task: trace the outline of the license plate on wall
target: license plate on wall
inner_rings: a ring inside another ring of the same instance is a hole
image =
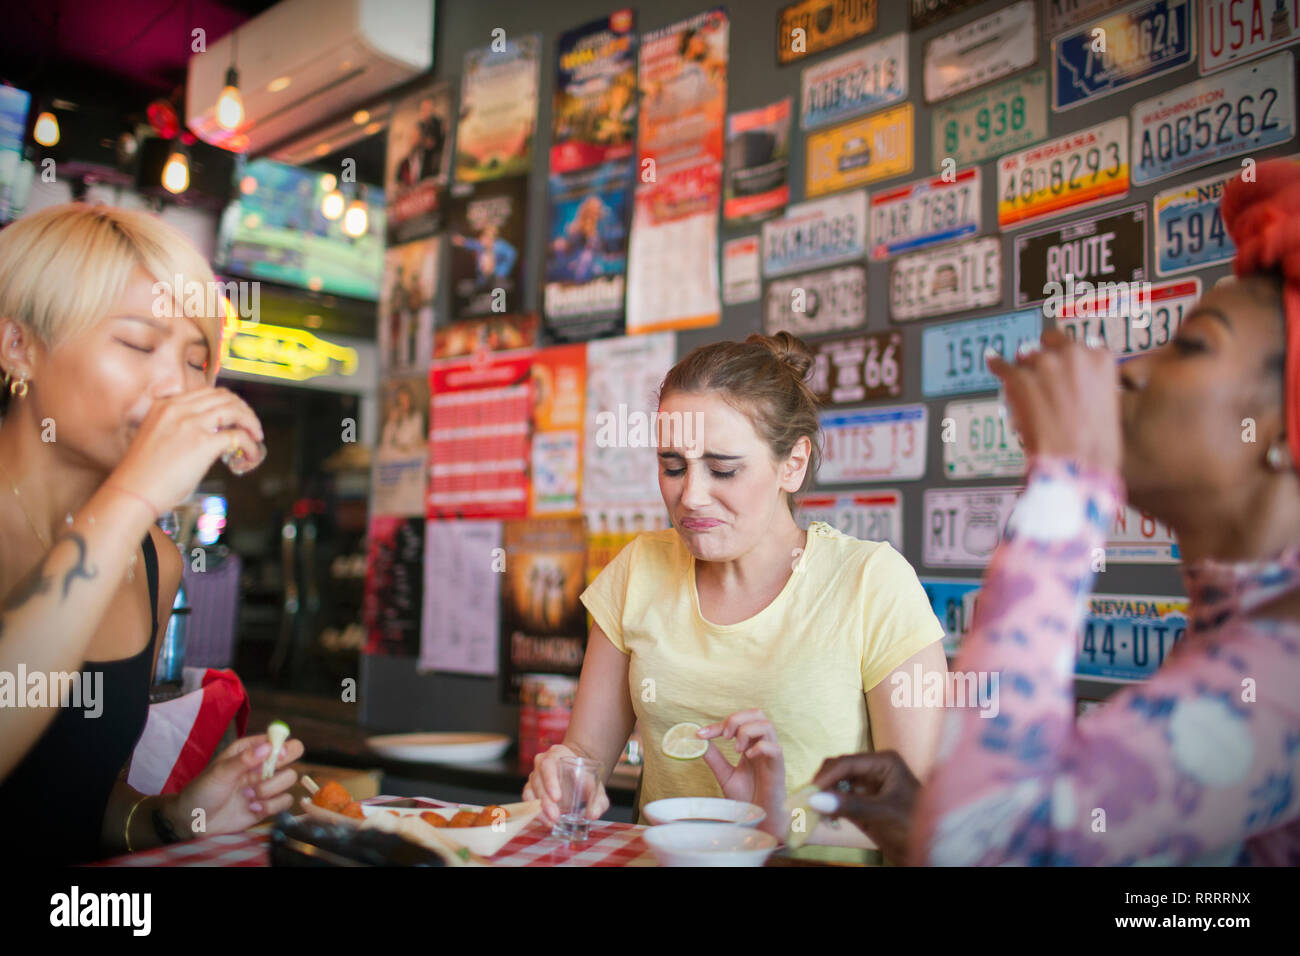
[[[850,193],[788,206],[783,217],[765,222],[762,229],[764,275],[768,277],[783,275],[808,268],[864,258],[866,246],[866,227],[867,195],[864,189]]]
[[[1007,229],[1066,212],[1122,198],[1129,191],[1128,118],[1122,117],[1004,156],[998,162],[998,226]]]
[[[913,106],[907,103],[841,126],[810,134],[807,139],[805,195],[812,197],[910,173],[913,168]]]
[[[966,489],[933,489],[925,491],[923,510],[923,564],[933,567],[984,567],[1000,541],[1008,519],[1022,487],[987,487]]]
[[[1219,176],[1157,193],[1153,201],[1156,223],[1157,273],[1163,276],[1201,268],[1233,259],[1236,248],[1224,225],[1220,211],[1220,202],[1227,183],[1238,174],[1234,173],[1227,177]]]
[[[957,171],[951,182],[941,176],[874,193],[870,199],[871,259],[878,260],[979,233],[981,218],[980,175],[978,166]]]
[[[777,63],[783,65],[842,44],[870,32],[876,25],[876,0],[847,0],[832,2],[825,0],[803,0],[780,9],[778,16],[776,35],[777,41]],[[801,42],[796,43],[796,30],[801,31]]]
[[[1054,227],[1050,226],[1018,235],[1015,241],[1013,296],[1015,306],[1022,306],[1054,297],[1060,299],[1081,287],[1081,283],[1139,283],[1147,279],[1147,220],[1145,204],[1139,204]]]
[[[900,257],[892,263],[890,278],[891,318],[897,322],[937,315],[944,315],[1000,304],[1002,296],[1001,240],[996,237],[983,237],[956,243],[942,248]]]
[[[936,105],[932,113],[932,159],[935,172],[941,171],[945,159],[952,159],[958,167],[968,165],[1038,142],[1048,136],[1047,75],[1041,69],[971,93],[958,99]]]
[[[940,430],[944,461],[944,471],[947,478],[959,480],[978,478],[1013,477],[1025,474],[1026,462],[1022,441],[996,398],[976,401],[957,401],[946,404]]]
[[[902,514],[902,495],[898,490],[884,489],[877,491],[860,491],[835,494],[809,494],[799,499],[797,517],[799,526],[804,528],[813,521],[823,521],[845,534],[861,540],[885,541],[901,553],[903,547]]]
[[[1036,2],[1020,0],[988,15],[926,41],[924,47],[924,95],[927,102],[934,102],[980,86],[1033,65],[1037,60]]]
[[[908,480],[924,477],[926,460],[928,409],[923,403],[843,412],[821,413],[820,418],[825,440],[823,456],[818,478],[821,483],[838,484],[899,479]]]
[[[923,330],[922,392],[925,397],[931,397],[998,389],[998,379],[985,367],[984,352],[991,347],[1010,362],[1020,345],[1027,341],[1038,342],[1041,336],[1041,313],[1037,308],[1021,311],[932,326]]]
[[[1245,62],[1300,39],[1300,4],[1295,0],[1200,0],[1200,73],[1207,75]]]
[[[1076,675],[1123,680],[1141,680],[1150,678],[1186,632],[1188,603],[1185,598],[1136,595],[1114,595],[1094,594],[1088,600],[1088,612],[1078,637]]]
[[[830,406],[857,404],[867,401],[898,397],[902,392],[902,335],[898,332],[866,333],[816,341],[810,344],[815,359],[806,380],[809,387],[823,404]]]
[[[866,322],[866,269],[860,265],[851,265],[772,281],[768,286],[764,303],[765,331],[769,336],[784,330],[798,336],[823,334],[840,330],[860,328]]]
[[[905,100],[908,92],[907,34],[899,33],[885,39],[804,68],[802,74],[801,127],[805,130],[815,129]]]
[[[920,578],[920,582],[945,633],[943,648],[947,656],[953,656],[958,652],[961,640],[972,623],[976,603],[982,582],[978,579],[960,578],[946,579]]]
[[[1081,342],[1094,336],[1103,339],[1110,350],[1122,359],[1166,345],[1177,331],[1183,319],[1201,297],[1202,285],[1200,277],[1187,277],[1154,284],[1140,292],[1136,304],[1128,301],[1115,301],[1108,297],[1096,297],[1090,302],[1066,303],[1060,315],[1054,316],[1055,326]]]

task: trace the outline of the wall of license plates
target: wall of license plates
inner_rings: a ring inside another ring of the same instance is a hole
[[[519,232],[521,312],[541,315],[540,343],[587,342],[585,446],[591,448],[593,389],[617,397],[618,368],[655,367],[703,343],[788,328],[816,348],[815,385],[824,398],[825,461],[805,511],[860,537],[891,540],[917,569],[955,648],[1024,473],[1020,443],[999,415],[996,380],[982,366],[986,347],[1009,355],[1052,324],[1078,336],[1099,335],[1122,358],[1164,345],[1195,298],[1228,272],[1234,250],[1216,210],[1222,185],[1249,162],[1297,152],[1295,95],[1299,0],[798,0],[745,0],[722,13],[676,0],[635,9],[642,97],[637,163],[658,159],[675,189],[654,194],[639,181],[627,203],[624,302],[608,286],[553,273],[565,206],[584,189],[568,135],[557,124],[565,31],[611,16],[608,2],[440,4],[438,77],[457,78],[463,52],[483,45],[495,30],[541,37],[536,143],[519,197],[531,208]],[[1131,509],[1116,515],[1079,655],[1080,704],[1153,672],[1182,631],[1185,608],[1175,543],[1165,525]],[[484,706],[454,675],[415,673],[408,659],[368,657],[371,686],[393,689],[368,717],[395,726],[445,725],[448,703],[467,726],[512,726],[507,710]],[[583,482],[639,481],[596,453],[583,459]],[[671,165],[681,126],[707,129],[685,147],[694,158],[684,172]],[[709,108],[725,75],[725,130]],[[439,317],[458,307],[446,282],[436,292]],[[606,172],[599,188],[616,193],[618,177]],[[628,509],[654,505],[632,493]],[[723,136],[725,156],[709,165]]]

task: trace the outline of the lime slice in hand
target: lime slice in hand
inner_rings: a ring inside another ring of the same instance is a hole
[[[786,844],[791,848],[798,848],[804,844],[821,819],[821,815],[807,804],[808,798],[821,791],[819,787],[809,784],[790,794],[786,802],[787,830]]]
[[[684,760],[700,758],[708,749],[708,741],[700,739],[695,735],[702,727],[694,722],[682,722],[671,727],[664,735],[662,741],[662,751],[670,757]]]

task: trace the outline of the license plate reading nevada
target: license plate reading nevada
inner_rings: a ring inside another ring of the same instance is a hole
[[[1122,117],[1004,156],[998,162],[998,226],[1007,229],[1064,212],[1117,199],[1126,195],[1129,189],[1128,118]]]
[[[1235,155],[1257,151],[1291,140],[1295,134],[1294,60],[1288,51],[1264,60],[1181,86],[1160,96],[1141,101],[1132,108],[1132,155],[1134,184],[1139,185],[1155,181]]]
[[[801,497],[798,510],[799,526],[805,528],[811,521],[823,521],[845,534],[861,540],[886,541],[897,550],[902,551],[902,498],[899,490],[883,489],[879,491],[846,492],[836,495],[813,494]]]
[[[1185,598],[1094,594],[1088,600],[1089,611],[1079,635],[1076,675],[1123,680],[1142,680],[1151,677],[1186,631],[1188,602]]]
[[[871,259],[876,260],[975,234],[980,231],[980,175],[978,166],[957,171],[951,182],[940,176],[873,193],[870,203]]]
[[[820,418],[825,438],[824,454],[818,479],[824,483],[838,484],[897,479],[920,479],[925,473],[928,415],[927,405],[915,404],[843,412],[822,413]]]
[[[1039,308],[933,326],[923,330],[922,394],[930,397],[998,389],[998,379],[985,368],[984,353],[989,348],[993,348],[1006,360],[1010,361],[1021,344],[1028,341],[1038,342],[1041,335],[1041,313]]]

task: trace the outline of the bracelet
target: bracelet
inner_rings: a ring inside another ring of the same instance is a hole
[[[103,487],[128,495],[135,498],[146,506],[154,517],[155,522],[159,520],[161,516],[158,510],[144,497],[119,485],[113,483],[105,482]]]
[[[148,795],[141,797],[134,803],[127,816],[124,826],[124,840],[128,854],[134,851],[131,845],[129,830],[132,818],[138,808],[148,797]]]

